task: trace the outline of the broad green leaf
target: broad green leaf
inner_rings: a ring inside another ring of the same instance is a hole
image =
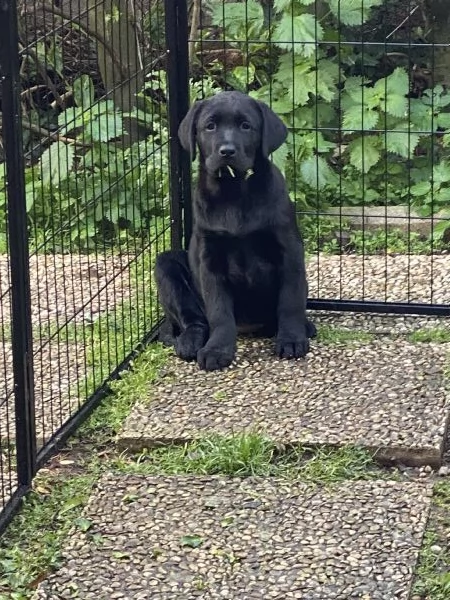
[[[75,526],[83,532],[87,532],[92,526],[92,521],[84,517],[80,517],[74,520],[74,522]]]
[[[322,157],[316,156],[311,156],[311,157],[303,161],[300,166],[301,175],[304,181],[313,188],[320,189],[331,183],[336,179],[335,175],[327,163]]]
[[[59,513],[61,515],[65,514],[75,508],[80,506],[84,504],[86,498],[78,496],[74,496],[76,497],[69,498],[64,504]]]
[[[362,78],[352,77],[347,80],[345,84],[344,93],[341,100],[341,107],[344,112],[349,111],[356,115],[357,111],[367,113],[374,109],[378,109],[380,104],[380,99],[375,89],[371,87],[367,87],[365,82]],[[361,122],[358,118],[356,122]]]
[[[425,90],[422,97],[420,101],[426,105],[431,106],[435,109],[441,109],[446,107],[450,105],[450,94],[442,85],[438,84],[432,89]]]
[[[339,79],[339,65],[331,61],[323,59],[318,62],[316,74],[317,72],[317,90],[313,93],[321,98],[328,103],[335,99],[337,90],[336,85]]]
[[[434,129],[436,129],[436,125],[437,126],[444,129],[449,129],[450,127],[450,113],[440,113],[434,121]]]
[[[388,131],[383,135],[383,139],[385,139],[386,149],[389,152],[398,154],[403,157],[408,159],[412,157],[420,139],[420,135],[416,133],[410,133],[408,129],[410,125],[407,123],[400,123],[394,130]]]
[[[186,535],[181,538],[180,542],[182,546],[186,546],[194,548],[196,548],[202,545],[204,540],[199,536],[197,535]]]
[[[121,136],[123,133],[123,123],[121,115],[118,113],[107,113],[92,121],[91,127],[89,129],[89,134],[92,140],[95,141],[105,142]]]
[[[433,226],[433,232],[434,236],[438,239],[442,239],[446,233],[450,230],[450,220],[446,220],[444,221],[440,221]]]
[[[58,185],[68,177],[73,165],[74,153],[74,149],[72,145],[59,141],[50,145],[50,147],[46,149],[40,158],[41,176],[42,185],[48,185],[51,181],[54,185]]]
[[[367,173],[379,161],[381,154],[379,147],[379,138],[372,135],[373,136],[363,136],[351,142],[349,146],[350,158],[350,163],[362,173]]]
[[[86,74],[82,74],[82,75],[74,80],[73,85],[73,93],[75,102],[77,106],[86,109],[92,105],[94,101],[95,95],[94,86],[92,80],[90,76]]]
[[[255,78],[255,67],[251,62],[246,66],[238,66],[233,69],[233,75],[240,81],[243,86],[253,83]]]
[[[272,108],[275,113],[282,115],[288,114],[292,112],[295,108],[293,101],[292,95],[292,91],[290,90],[282,97],[277,99],[272,102]],[[296,96],[295,100],[300,100]]]
[[[274,0],[274,4],[273,4],[275,12],[281,12],[288,8],[291,8],[293,5],[298,4],[307,6],[312,4],[316,2],[316,0]]]
[[[439,186],[444,183],[448,183],[450,180],[450,165],[447,161],[443,161],[436,165],[433,170],[433,180],[435,185]]]
[[[406,117],[408,109],[408,99],[406,96],[409,91],[409,80],[408,75],[403,68],[396,68],[391,75],[385,78],[381,79],[375,84],[374,89],[379,98],[381,109],[394,117]]]
[[[422,102],[422,99],[413,99],[408,100],[409,105],[408,107],[410,115],[409,115],[411,122],[411,128],[420,131],[431,131],[432,123],[432,112],[430,108]],[[436,125],[434,122],[434,128]]]
[[[35,199],[38,193],[38,189],[36,189],[36,184],[32,181],[33,182],[28,182],[25,187],[26,199],[26,212],[30,212],[34,205]]]
[[[314,132],[312,133],[314,140],[313,146],[315,151],[319,153],[324,153],[328,152],[336,147],[335,143],[324,138],[322,132]]]
[[[336,83],[338,79],[338,66],[327,60],[322,60],[317,63],[317,70],[311,60],[299,55],[293,56],[291,52],[281,56],[278,72],[274,75],[274,79],[277,83],[282,85],[288,92],[291,105],[289,110],[284,110],[283,113],[290,112],[300,106],[305,106],[309,100],[311,95],[320,97],[329,102],[333,100],[336,94]]]
[[[364,98],[367,99],[368,95],[372,94],[370,87],[366,92],[367,88],[362,89],[369,81],[361,77],[353,76],[355,77],[348,77],[345,82],[344,87],[345,93],[355,102],[360,103]]]
[[[350,133],[356,131],[368,131],[374,128],[378,121],[379,115],[377,111],[366,106],[354,105],[345,110],[344,112],[342,125],[343,129],[348,130],[344,133]]]
[[[429,194],[431,191],[431,183],[428,181],[421,181],[411,186],[410,191],[411,195],[416,196],[421,196]]]
[[[255,30],[262,30],[264,23],[264,13],[261,4],[255,0],[248,0],[244,3],[240,2],[226,3],[214,3],[212,13],[213,23],[218,26],[225,29],[231,37],[237,37],[239,31],[247,31],[251,28]]]
[[[374,7],[380,6],[386,0],[329,0],[330,9],[336,18],[342,23],[350,26],[357,25],[361,25],[369,19],[371,10]]]
[[[290,87],[295,82],[297,85],[302,79],[302,77],[312,69],[313,65],[311,61],[302,56],[294,54],[291,52],[282,55],[279,60],[279,65],[273,79],[286,87]]]
[[[285,143],[275,151],[272,155],[273,162],[280,170],[285,175],[285,170],[287,158],[290,150],[288,145],[289,144]]]
[[[313,56],[316,50],[317,42],[321,41],[323,37],[323,29],[321,25],[312,14],[307,13],[292,17],[290,10],[288,13],[284,14],[280,21],[273,32],[272,41],[281,48],[308,57]]]
[[[299,107],[306,105],[309,99],[309,90],[306,76],[303,77],[304,85],[300,85],[293,83],[288,90],[288,97],[292,111]]]
[[[86,115],[81,107],[72,107],[67,109],[58,116],[58,126],[59,126],[61,135],[65,135],[72,130],[82,126],[85,123]]]

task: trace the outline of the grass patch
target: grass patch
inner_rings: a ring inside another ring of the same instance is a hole
[[[321,325],[318,329],[317,341],[326,344],[343,344],[355,342],[359,342],[368,343],[374,340],[376,336],[372,333],[359,330],[348,329],[330,326],[328,325]]]
[[[0,545],[0,600],[23,600],[30,597],[38,584],[46,575],[59,567],[61,559],[60,547],[88,498],[95,480],[95,473],[91,471],[85,474],[69,478],[49,478],[41,476],[36,480],[33,491],[26,497],[21,511],[14,519]]]
[[[324,448],[311,448],[307,447],[281,448],[264,436],[256,433],[246,433],[229,437],[213,436],[182,445],[146,450],[134,458],[122,453],[114,462],[114,469],[122,473],[148,475],[202,475],[251,476],[272,476],[296,479],[313,483],[329,484],[351,479],[368,479],[385,476],[385,472],[378,467],[370,453],[360,447]]]
[[[416,579],[413,592],[426,600],[448,600],[450,596],[450,551],[448,547],[448,542],[450,531],[450,481],[445,481],[437,483],[434,490],[433,507],[428,529],[425,535],[416,572]]]
[[[151,344],[131,364],[131,370],[124,372],[119,379],[110,383],[110,387],[112,392],[84,424],[80,428],[77,434],[77,438],[97,440],[104,438],[109,439],[117,433],[135,402],[147,396],[149,387],[155,380],[160,369],[172,353],[171,349],[163,347],[162,344]]]
[[[415,331],[408,334],[408,341],[415,343],[446,343],[450,342],[450,329],[443,327],[435,327],[437,328],[424,329]]]

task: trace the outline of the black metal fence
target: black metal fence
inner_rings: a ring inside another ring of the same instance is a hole
[[[169,148],[167,93],[167,57],[164,2],[116,0],[6,1],[0,3],[0,40],[2,139],[0,154],[0,478],[0,525],[5,523],[27,489],[37,468],[54,448],[79,424],[105,392],[105,382],[120,371],[141,343],[151,338],[161,317],[152,276],[155,255],[171,245],[171,236],[180,238],[181,223],[171,223],[169,196]]]
[[[312,308],[439,314],[450,313],[450,20],[445,0],[238,0],[0,0],[1,145],[0,160],[0,529],[4,526],[40,464],[92,409],[105,391],[105,382],[120,371],[139,345],[152,337],[161,318],[151,271],[155,256],[165,248],[186,245],[190,229],[190,164],[175,135],[190,102],[225,89],[238,89],[270,104],[290,128],[288,142],[272,157],[286,177],[306,243]]]

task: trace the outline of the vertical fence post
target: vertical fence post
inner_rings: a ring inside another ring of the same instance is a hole
[[[189,154],[181,147],[178,137],[178,128],[189,107],[189,65],[188,42],[188,21],[187,0],[165,0],[165,23],[167,52],[168,90],[169,99],[168,103],[170,142],[170,173],[172,232],[172,248],[177,249],[182,247],[184,232],[184,246],[187,247],[190,238],[192,226],[191,197],[191,174]]]
[[[8,207],[8,236],[10,260],[12,317],[12,348],[15,398],[17,465],[17,476],[19,485],[29,486],[36,470],[36,444],[34,410],[34,383],[32,357],[31,301],[30,290],[28,240],[21,119],[20,98],[20,73],[17,12],[16,0],[0,0],[0,60],[2,111],[2,128],[5,157]]]

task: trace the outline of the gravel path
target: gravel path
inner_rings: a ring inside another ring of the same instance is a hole
[[[349,255],[339,256],[321,255],[310,258],[307,267],[311,298],[340,298],[348,300],[361,300],[439,303],[450,304],[450,255],[437,255],[430,256],[418,255],[372,256]]]
[[[109,475],[104,477],[90,501],[85,516],[92,524],[88,534],[73,532],[64,551],[66,565],[38,588],[33,600],[53,600],[76,597],[85,600],[147,599],[176,600],[212,599],[255,600],[283,599],[320,600],[408,600],[413,571],[425,525],[430,503],[431,487],[427,484],[380,481],[370,482],[346,482],[327,489],[306,487],[303,483],[272,479],[246,479],[211,477],[116,477]]]
[[[85,347],[81,344],[66,344],[62,343],[51,343],[43,348],[34,358],[36,431],[39,445],[50,438],[53,433],[78,409],[85,393],[84,387],[80,388],[80,394],[77,394],[76,384],[83,381],[87,374],[87,369],[85,361]],[[11,390],[13,382],[11,343],[4,343],[4,353],[0,355],[0,373],[7,373],[7,377],[0,379],[0,438],[12,441],[15,437],[15,427],[13,409],[14,399],[12,395],[6,402],[1,400],[6,397],[7,391]]]
[[[136,277],[130,271],[128,264],[134,258],[126,255],[106,257],[91,255],[37,255],[30,258],[30,280],[32,307],[32,317],[34,326],[56,321],[63,323],[72,318],[77,322],[91,320],[104,311],[113,309],[116,303],[130,295],[130,277]],[[0,323],[9,323],[10,315],[10,298],[7,292],[9,286],[8,257],[0,254],[0,295],[4,295],[0,302]]]
[[[0,510],[4,507],[10,498],[12,493],[16,489],[17,483],[17,478],[15,472],[9,470],[10,465],[6,451],[0,450]]]
[[[376,448],[384,458],[399,460],[408,464],[440,464],[443,446],[443,438],[449,411],[442,373],[450,344],[412,344],[402,339],[326,345],[313,342],[312,349],[306,360],[284,361],[273,358],[273,343],[266,340],[248,339],[240,341],[236,363],[222,372],[202,373],[195,363],[187,363],[175,358],[165,370],[159,383],[149,389],[149,399],[138,404],[126,422],[119,439],[120,447],[138,450],[161,443],[182,442],[210,433],[229,434],[239,431],[255,429],[282,443],[339,444],[359,444],[372,449]]]

